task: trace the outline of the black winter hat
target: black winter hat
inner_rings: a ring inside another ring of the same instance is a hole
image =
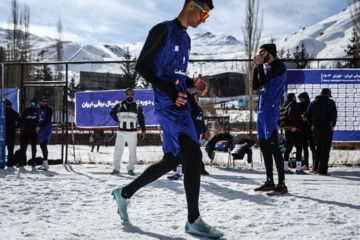
[[[266,50],[275,58],[276,58],[277,54],[276,44],[265,44],[263,45],[259,48],[264,48]]]

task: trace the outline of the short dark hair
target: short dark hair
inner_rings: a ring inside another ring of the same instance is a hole
[[[40,98],[40,102],[41,101],[44,99],[48,100],[49,99],[45,96],[43,96]]]
[[[129,91],[135,92],[134,91],[132,88],[127,88],[125,92],[126,93]]]
[[[12,106],[12,101],[9,99],[5,99],[6,106]]]
[[[288,100],[292,100],[295,96],[296,99],[295,93],[288,93],[287,98]]]
[[[199,2],[204,3],[210,8],[211,11],[214,7],[212,0],[195,0],[197,1],[193,0],[185,0],[184,8],[186,4],[192,1],[197,2],[195,1]]]

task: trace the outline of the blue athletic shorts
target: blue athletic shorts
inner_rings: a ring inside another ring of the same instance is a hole
[[[189,136],[194,142],[200,145],[197,135],[196,130],[189,111],[180,109],[178,110],[172,110],[165,108],[159,108],[155,110],[155,113],[163,131],[163,152],[165,153],[172,152],[176,156],[180,153],[179,137],[181,134],[185,134]]]
[[[278,129],[279,112],[262,112],[257,114],[257,135],[258,139],[269,139],[273,131]]]

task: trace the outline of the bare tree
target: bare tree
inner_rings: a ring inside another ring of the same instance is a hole
[[[257,49],[258,51],[261,36],[262,28],[263,24],[262,17],[263,16],[259,17],[259,0],[247,0],[246,14],[245,19],[245,25],[242,30],[244,39],[244,46],[247,59],[252,59],[254,55],[256,55]],[[246,75],[248,80],[246,86],[250,99],[249,103],[250,113],[250,129],[252,128],[253,108],[252,72],[253,66],[253,62],[249,61],[247,65],[247,70]]]
[[[11,17],[9,21],[9,25],[6,36],[7,44],[6,59],[10,62],[24,62],[30,59],[29,49],[30,49],[29,25],[30,21],[30,10],[26,4],[21,10],[16,0],[12,0],[11,5]],[[6,81],[5,88],[20,88],[21,83],[20,74],[20,66],[8,66],[6,73],[6,79],[12,79],[12,81]],[[29,77],[31,71],[30,71],[28,67],[24,67],[23,72],[24,78]]]
[[[354,25],[353,34],[353,44],[352,48],[353,54],[352,52],[353,58],[358,58],[360,55],[360,48],[359,44],[360,40],[360,34],[359,36],[360,30],[360,0],[349,0],[349,4],[353,4],[352,5],[350,8],[350,12],[352,20]],[[356,66],[360,65],[354,60],[353,59],[353,64]]]
[[[57,61],[59,61],[59,62],[63,60],[63,54],[62,37],[62,24],[61,19],[59,16],[57,26],[57,30],[58,36],[56,41],[57,57]],[[62,78],[62,65],[56,65],[57,67],[57,72],[58,80],[61,80]]]

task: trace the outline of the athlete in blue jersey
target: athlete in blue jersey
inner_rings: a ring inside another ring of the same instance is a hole
[[[263,153],[267,176],[267,179],[263,185],[258,188],[254,189],[254,191],[271,191],[266,195],[282,195],[288,192],[285,182],[284,171],[284,162],[278,143],[278,131],[279,109],[279,101],[284,88],[285,80],[287,76],[287,71],[285,66],[281,61],[276,59],[276,44],[265,44],[260,47],[260,54],[254,57],[253,61],[254,63],[253,90],[259,89],[259,95],[257,113],[257,133],[260,144],[260,148]],[[275,187],[273,176],[273,156],[275,161],[278,174],[278,183]],[[264,62],[268,65],[264,69]]]
[[[186,72],[190,53],[190,38],[187,33],[187,27],[197,28],[209,16],[209,12],[213,7],[212,0],[185,0],[184,6],[178,17],[172,21],[167,21],[159,24],[151,29],[136,64],[136,69],[144,79],[152,84],[154,91],[154,103],[155,113],[163,131],[163,144],[164,158],[159,162],[151,165],[137,178],[127,186],[113,190],[113,194],[118,206],[119,214],[124,221],[128,221],[127,206],[128,200],[141,188],[157,179],[177,166],[181,156],[184,167],[184,182],[188,211],[188,219],[184,229],[188,233],[217,238],[224,234],[204,223],[200,215],[198,206],[200,185],[200,174],[202,155],[196,131],[191,116],[191,108],[187,98],[187,88],[195,88],[203,96],[207,89],[207,85],[199,79],[193,80],[186,76]]]
[[[50,140],[50,138],[52,134],[52,125],[51,120],[53,113],[53,112],[52,108],[48,106],[48,100],[46,96],[42,96],[40,101],[39,116],[39,125],[36,129],[37,132],[39,136],[40,147],[42,151],[43,155],[43,162],[42,166],[37,169],[41,170],[45,170],[45,171],[49,169],[48,162],[48,150],[47,146]]]

